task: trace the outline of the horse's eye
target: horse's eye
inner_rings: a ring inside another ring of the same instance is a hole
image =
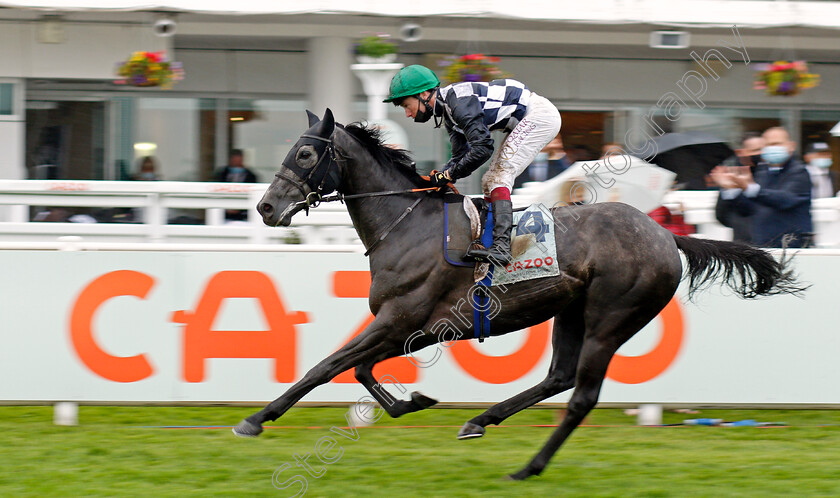
[[[316,162],[316,155],[314,149],[309,145],[305,145],[298,150],[296,156],[296,161],[299,166],[303,168],[310,168],[314,166]]]

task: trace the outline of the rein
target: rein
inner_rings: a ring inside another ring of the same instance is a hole
[[[394,191],[385,191],[357,194],[352,194],[346,195],[339,193],[323,197],[315,192],[310,192],[306,200],[295,203],[291,206],[306,205],[307,216],[310,207],[314,208],[324,202],[330,202],[339,201],[343,203],[345,199],[364,198],[406,194],[411,193],[423,193],[440,190],[440,187],[428,187]],[[406,208],[402,214],[384,230],[366,250],[364,256],[369,256],[372,252],[403,219],[405,219],[425,197],[418,197],[413,204]],[[318,198],[314,201],[310,201],[309,197],[313,194],[316,194]]]

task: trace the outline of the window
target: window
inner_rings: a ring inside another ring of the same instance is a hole
[[[243,149],[246,164],[256,175],[260,182],[270,182],[287,154],[308,125],[305,113],[306,102],[297,100],[237,99],[229,99],[227,105],[227,118],[229,145],[228,149]],[[218,166],[223,166],[228,157],[221,157]]]
[[[0,121],[17,121],[22,120],[23,109],[22,94],[20,83],[16,80],[8,79],[0,79]]]
[[[133,156],[129,159],[131,178],[138,174],[141,161],[146,157],[152,157],[157,164],[158,173],[163,180],[178,181],[196,181],[201,179],[198,169],[198,151],[200,124],[199,99],[191,98],[171,98],[139,97],[133,102],[130,137],[131,147],[129,153]]]
[[[13,103],[14,87],[12,83],[0,83],[0,115],[9,116],[14,114]]]
[[[88,100],[37,100],[33,99],[26,102],[25,121],[26,121],[25,160],[29,179],[106,179],[105,170],[106,105],[104,101]]]

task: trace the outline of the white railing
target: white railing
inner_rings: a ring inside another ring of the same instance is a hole
[[[87,243],[102,243],[137,242],[183,244],[276,244],[291,243],[353,245],[360,244],[346,209],[340,203],[323,205],[306,217],[303,213],[296,216],[291,228],[275,228],[264,226],[255,208],[268,184],[205,183],[199,182],[117,182],[97,181],[1,180],[0,185],[0,240],[7,242],[51,242],[68,237],[80,238]],[[31,222],[35,211],[45,212],[58,207],[81,208],[125,208],[136,218],[134,223]],[[203,224],[177,224],[172,222],[185,210],[199,210]],[[225,221],[225,210],[247,210],[247,221]]]
[[[241,244],[267,249],[293,243],[339,247],[357,251],[361,245],[345,207],[340,203],[324,204],[311,211],[308,217],[301,213],[296,216],[290,228],[265,227],[255,207],[268,185],[200,182],[127,182],[40,180],[0,180],[0,240],[6,248],[13,246],[60,248],[70,244],[78,248],[118,248],[125,243],[144,243],[152,247],[164,245],[171,250],[191,250],[176,247],[204,250],[204,246],[223,244],[234,250]],[[669,208],[682,210],[687,223],[697,226],[697,236],[726,240],[731,239],[731,230],[719,224],[714,215],[717,191],[675,191],[667,194],[663,202]],[[34,212],[48,210],[55,207],[86,208],[127,208],[135,216],[136,223],[31,222]],[[840,198],[814,199],[812,210],[817,248],[840,248]],[[181,210],[200,210],[204,224],[172,224]],[[535,196],[533,188],[513,197],[515,207],[527,206]],[[247,221],[225,221],[226,209],[247,210]]]

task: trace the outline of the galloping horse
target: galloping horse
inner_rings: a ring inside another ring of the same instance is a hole
[[[459,430],[459,439],[482,436],[488,424],[497,424],[525,408],[574,387],[566,415],[539,453],[511,479],[521,479],[540,474],[556,451],[597,402],[610,360],[619,348],[658,314],[673,297],[683,274],[679,251],[686,256],[690,293],[719,278],[743,298],[800,290],[787,266],[759,248],[729,242],[697,239],[674,235],[637,210],[620,202],[552,208],[553,217],[571,229],[554,232],[560,275],[513,283],[499,297],[500,311],[491,320],[491,335],[507,334],[554,318],[551,364],[545,380],[470,420]],[[238,436],[256,436],[262,432],[262,423],[278,418],[310,391],[353,366],[356,378],[393,418],[426,408],[437,402],[415,391],[409,400],[395,400],[378,387],[371,368],[379,362],[445,341],[431,330],[443,318],[460,332],[459,340],[471,338],[471,328],[453,315],[474,283],[473,269],[448,265],[443,256],[443,194],[422,189],[430,185],[417,174],[406,152],[384,146],[377,131],[359,124],[337,125],[329,108],[322,120],[308,111],[310,127],[295,144],[257,207],[267,226],[289,226],[292,216],[336,190],[345,201],[357,233],[368,251],[372,279],[369,304],[375,319],[366,330],[307,372],[305,376],[280,397],[233,428]]]

